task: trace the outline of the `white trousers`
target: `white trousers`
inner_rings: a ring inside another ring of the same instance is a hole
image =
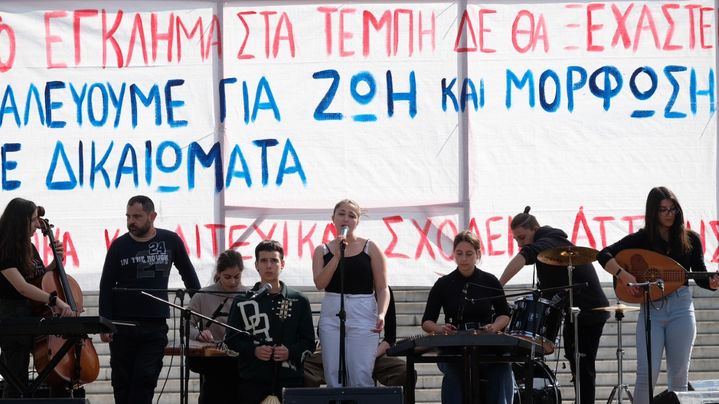
[[[376,349],[379,342],[379,334],[371,330],[376,327],[377,315],[377,303],[374,295],[351,295],[345,294],[346,329],[345,340],[345,361],[347,373],[347,387],[361,387],[374,386],[372,375],[374,366]],[[322,347],[322,355],[325,379],[328,387],[343,387],[339,382],[339,318],[337,314],[340,308],[340,294],[326,292],[323,300],[319,322],[319,336]]]

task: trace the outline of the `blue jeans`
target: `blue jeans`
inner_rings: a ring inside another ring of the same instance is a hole
[[[696,328],[693,301],[690,288],[683,287],[668,296],[662,305],[662,301],[652,302],[656,309],[649,305],[651,317],[651,334],[652,386],[655,386],[660,369],[663,352],[666,350],[667,373],[668,391],[686,391],[688,387],[688,380],[689,364],[692,348],[696,335]],[[646,351],[645,311],[648,307],[642,304],[637,324],[636,342],[637,350],[637,372],[634,393],[634,404],[644,404],[649,402],[648,379],[649,372]]]
[[[478,366],[480,377],[487,379],[487,383],[486,402],[494,404],[511,404],[513,399],[513,375],[510,363],[498,363],[494,364],[482,364]],[[461,363],[449,362],[451,363],[438,363],[437,365],[444,375],[442,382],[442,388],[441,392],[442,404],[457,404],[462,403],[463,395],[463,387],[464,369]]]

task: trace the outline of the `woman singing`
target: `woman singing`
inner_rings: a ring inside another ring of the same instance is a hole
[[[326,292],[322,305],[319,323],[319,335],[323,351],[323,364],[325,377],[328,387],[342,387],[339,377],[339,319],[337,315],[340,308],[340,272],[337,267],[342,266],[344,273],[344,292],[346,319],[345,358],[347,374],[346,387],[374,386],[372,375],[379,335],[383,328],[389,301],[385,257],[376,244],[368,239],[357,236],[355,232],[360,220],[361,210],[357,203],[351,200],[346,199],[336,203],[332,217],[333,224],[338,231],[337,238],[328,243],[317,247],[313,256],[313,274],[316,287]],[[344,259],[341,259],[340,248],[344,244]],[[346,237],[342,232],[346,229]]]
[[[495,276],[475,267],[481,255],[479,238],[471,231],[462,231],[455,237],[453,245],[453,255],[458,268],[449,274],[438,279],[430,291],[422,322],[422,329],[429,333],[454,333],[458,330],[481,329],[490,332],[499,332],[507,326],[510,320],[510,310],[501,284]],[[486,397],[487,403],[512,403],[513,395],[513,380],[511,365],[507,363],[478,365],[480,374],[488,379]],[[441,395],[443,404],[454,404],[463,402],[462,394],[463,390],[462,382],[464,375],[462,363],[450,362],[437,364],[444,375]],[[440,309],[444,312],[445,318],[444,324],[437,324]]]
[[[241,284],[241,276],[243,269],[243,262],[241,254],[233,250],[227,250],[218,256],[214,278],[214,284],[204,288],[193,296],[190,303],[190,309],[222,323],[226,323],[232,302],[237,293],[243,292],[248,289]],[[240,393],[237,388],[239,375],[238,370],[238,361],[236,357],[214,357],[212,358],[191,358],[190,364],[192,369],[200,374],[201,381],[199,403],[234,403],[239,401]],[[223,341],[226,329],[219,325],[198,317],[193,317],[190,332],[190,338],[201,342],[216,343]]]
[[[650,402],[648,383],[648,364],[646,352],[645,321],[645,311],[651,309],[651,336],[652,386],[655,385],[660,368],[663,351],[667,352],[667,381],[669,391],[686,391],[688,387],[689,362],[696,333],[694,310],[691,290],[685,286],[666,296],[664,301],[647,306],[642,304],[637,324],[636,342],[637,350],[637,371],[634,398],[634,404],[644,404]],[[645,227],[602,250],[597,258],[605,270],[615,276],[618,282],[626,284],[636,282],[635,277],[620,266],[614,257],[623,250],[633,248],[650,250],[667,256],[679,263],[687,270],[706,272],[701,241],[696,233],[685,228],[682,208],[673,192],[664,187],[655,187],[649,192],[646,203],[645,216]],[[719,278],[713,276],[708,279],[696,279],[697,284],[703,288],[713,290],[719,288]],[[635,288],[632,292],[636,295],[640,295],[642,291]]]
[[[55,314],[62,316],[69,316],[73,314],[69,306],[54,294],[49,294],[31,283],[40,279],[45,272],[56,267],[53,261],[46,269],[37,250],[29,239],[40,226],[37,207],[33,202],[19,198],[15,198],[9,202],[0,218],[0,272],[4,275],[0,277],[0,319],[20,318],[33,316],[31,302],[49,305]],[[33,336],[1,336],[0,341],[0,359],[18,380],[27,384],[28,376],[29,356],[33,346]],[[19,397],[20,393],[14,385],[8,382],[2,397]],[[62,250],[60,244],[53,246],[62,258]]]

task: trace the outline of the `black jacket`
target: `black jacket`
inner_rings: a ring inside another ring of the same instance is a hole
[[[314,351],[315,337],[310,303],[304,295],[281,282],[281,292],[277,294],[266,294],[255,301],[247,300],[245,296],[239,295],[233,302],[228,319],[228,324],[251,334],[255,337],[251,338],[228,329],[226,336],[226,345],[239,353],[239,371],[242,379],[257,380],[265,383],[271,380],[273,374],[274,362],[258,360],[254,355],[255,347],[262,345],[285,345],[289,351],[289,360],[281,364],[278,384],[283,385],[282,381],[303,379],[302,359],[305,355]],[[257,290],[260,284],[258,282],[252,290]]]
[[[523,246],[519,253],[525,258],[527,265],[536,264],[537,273],[540,288],[547,288],[567,286],[569,282],[568,269],[564,266],[556,266],[545,264],[537,260],[537,256],[543,251],[558,247],[574,245],[568,240],[567,234],[562,230],[543,225],[535,233],[533,243]],[[605,322],[610,317],[608,312],[591,310],[595,308],[608,306],[609,302],[603,291],[595,269],[592,264],[576,265],[572,273],[572,284],[585,283],[589,286],[574,289],[573,295],[574,305],[580,309],[579,320],[586,324]],[[569,301],[568,297],[563,304],[568,315]],[[551,299],[557,292],[543,296]]]
[[[143,289],[167,289],[172,266],[177,267],[186,288],[200,290],[200,283],[181,238],[176,233],[162,229],[156,229],[156,235],[152,239],[142,242],[136,241],[127,233],[116,239],[111,245],[106,256],[100,283],[99,298],[99,315],[113,320],[158,319],[170,318],[170,308],[167,304],[142,295],[137,291],[118,291],[114,288]],[[157,292],[153,295],[168,301],[168,292]]]

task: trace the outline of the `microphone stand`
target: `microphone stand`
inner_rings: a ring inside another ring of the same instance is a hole
[[[464,312],[468,298],[468,287],[469,283],[465,283],[461,293],[461,299],[460,304],[457,311],[457,316],[456,321],[459,328],[463,327],[464,319]]]
[[[462,365],[465,372],[462,387],[463,404],[471,404],[475,398],[479,396],[478,383],[473,383],[473,381],[478,375],[478,371],[475,365],[474,357],[475,349],[466,346],[462,348],[462,357],[463,361]],[[462,288],[460,304],[457,311],[457,316],[455,320],[457,324],[457,328],[461,330],[465,329],[464,318],[464,310],[469,299],[468,296],[468,287],[471,282],[466,282]]]
[[[569,290],[570,321],[573,325],[573,329],[575,369],[574,375],[575,393],[575,402],[581,402],[580,371],[580,363],[581,357],[578,346],[579,341],[578,330],[578,324],[577,317],[579,313],[579,307],[574,307],[573,290]],[[568,283],[572,285],[573,279],[573,271],[575,268],[572,263],[572,254],[568,255],[569,262],[567,267],[568,277]]]
[[[180,367],[180,391],[181,403],[187,404],[189,384],[189,369],[186,364],[186,355],[189,351],[189,330],[190,316],[185,317],[185,312],[182,310],[180,325],[181,346]],[[113,291],[126,292],[139,292],[144,295],[172,306],[182,308],[182,306],[178,306],[165,300],[148,293],[148,292],[163,293],[175,292],[176,296],[184,306],[184,297],[186,292],[193,293],[197,290],[181,289],[162,289],[122,288],[113,288]]]
[[[345,352],[346,348],[345,344],[346,330],[346,321],[345,302],[344,271],[345,245],[344,241],[339,243],[339,250],[340,256],[338,264],[339,277],[340,281],[340,309],[337,315],[339,318],[339,361],[338,380],[342,387],[347,387],[347,382],[346,359]]]
[[[536,289],[536,292],[540,294],[549,293],[559,291],[569,291],[575,288],[588,287],[588,282],[584,282],[580,283],[571,284],[566,286],[561,286],[548,288]],[[509,294],[491,296],[487,298],[469,299],[467,301],[474,302],[491,299],[502,296],[506,297],[506,298],[522,296],[532,295],[535,293],[535,289],[531,291],[520,292]]]
[[[181,352],[183,353],[180,357],[180,374],[181,378],[180,383],[180,391],[181,403],[186,404],[188,403],[189,393],[189,367],[187,363],[187,355],[189,352],[190,340],[189,336],[190,322],[190,315],[183,310],[181,310],[180,332],[181,340]],[[176,296],[180,299],[181,307],[184,307],[184,290],[178,289]],[[142,294],[155,298],[157,298],[143,291]]]
[[[638,283],[630,283],[626,286],[635,287],[640,287],[643,289],[644,299],[644,307],[646,351],[648,371],[648,399],[650,404],[653,403],[653,382],[652,359],[651,354],[652,350],[651,345],[651,313],[650,315],[651,304],[650,287],[654,285],[658,286],[663,292],[664,288],[664,282],[661,278],[657,280]]]
[[[647,360],[648,376],[648,398],[650,404],[653,402],[653,396],[652,359],[651,354],[652,350],[651,345],[651,322],[649,285],[647,285],[643,287],[645,310],[645,339]]]
[[[657,283],[655,282],[647,282],[641,285],[644,295],[645,339],[647,360],[648,374],[648,394],[649,404],[653,403],[653,380],[652,376],[653,372],[652,367],[652,359],[651,354],[652,350],[651,343],[651,325],[650,286]]]
[[[180,393],[181,399],[181,403],[188,404],[189,388],[189,382],[190,372],[186,362],[189,355],[190,340],[189,336],[190,320],[193,315],[237,332],[239,334],[243,334],[254,338],[254,336],[246,331],[237,328],[224,323],[219,322],[214,319],[193,311],[187,308],[182,305],[178,305],[155,296],[142,290],[140,293],[146,296],[166,304],[181,311],[180,333],[181,337],[181,342],[180,349],[181,353],[180,358],[180,383],[181,389]],[[185,291],[182,289],[177,289],[177,295],[183,300]]]

